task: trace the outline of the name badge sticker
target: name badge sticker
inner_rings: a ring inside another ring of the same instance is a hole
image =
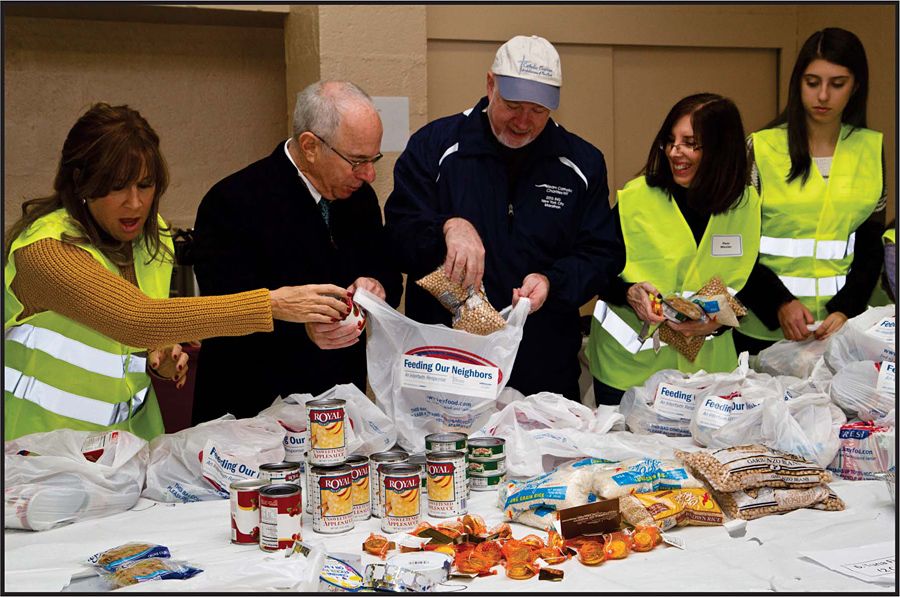
[[[738,234],[736,235],[713,235],[711,245],[711,255],[715,257],[734,257],[743,255],[742,246],[742,235]]]

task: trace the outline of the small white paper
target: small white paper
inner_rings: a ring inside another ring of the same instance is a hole
[[[742,235],[713,235],[711,245],[711,255],[714,257],[730,257],[743,255],[742,246]]]
[[[684,540],[671,534],[665,533],[661,533],[661,537],[662,541],[669,545],[670,545],[682,550],[686,549],[686,544]]]
[[[405,149],[409,136],[409,97],[371,97],[382,121],[383,129],[383,134],[381,148],[381,152],[401,152]]]
[[[887,584],[894,585],[895,569],[895,547],[893,542],[882,542],[877,544],[824,551],[800,552],[801,556],[808,558],[832,570],[870,583]]]

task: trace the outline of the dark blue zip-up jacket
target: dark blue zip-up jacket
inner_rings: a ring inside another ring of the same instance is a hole
[[[406,312],[412,319],[427,323],[450,323],[450,314],[429,294],[413,282],[442,264],[447,254],[442,225],[451,217],[461,217],[471,222],[480,235],[486,251],[484,283],[489,300],[499,310],[511,303],[513,291],[529,273],[543,273],[550,281],[550,292],[543,308],[529,316],[509,384],[526,395],[549,390],[577,400],[580,369],[577,354],[581,345],[579,307],[600,291],[624,267],[624,253],[616,241],[608,200],[607,170],[601,151],[551,120],[531,145],[529,161],[521,165],[515,186],[508,183],[506,167],[481,114],[489,103],[483,97],[473,109],[434,121],[415,133],[395,165],[393,190],[385,205],[386,230],[402,270],[408,274]]]

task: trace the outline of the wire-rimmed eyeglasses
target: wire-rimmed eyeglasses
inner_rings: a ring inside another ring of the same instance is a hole
[[[351,169],[354,173],[367,164],[371,164],[373,165],[380,160],[384,156],[380,152],[373,157],[361,160],[353,160],[347,157],[333,147],[321,137],[312,131],[308,131],[327,147],[351,166]]]

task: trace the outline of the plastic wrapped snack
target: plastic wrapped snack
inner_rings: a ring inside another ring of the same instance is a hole
[[[593,490],[595,473],[599,464],[605,464],[603,461],[591,458],[586,458],[557,468],[547,473],[519,482],[509,482],[498,490],[498,506],[507,513],[507,517],[515,519],[513,515],[543,506],[555,510],[577,506],[597,501],[597,497]]]
[[[466,289],[449,279],[444,271],[443,266],[439,266],[435,271],[416,281],[416,284],[429,292],[446,308],[452,313],[452,328],[480,335],[487,335],[501,329],[506,325],[506,321],[489,302],[484,291],[483,285],[477,290],[470,288]]]
[[[779,514],[812,506],[828,499],[830,492],[827,485],[821,484],[805,489],[783,489],[764,487],[733,492],[716,493],[716,497],[729,517],[737,519],[750,520],[773,514]],[[831,509],[843,509],[834,507]]]
[[[125,544],[99,552],[88,559],[88,563],[108,571],[114,571],[118,568],[136,561],[151,558],[170,558],[169,549],[165,546],[143,542],[130,542]]]
[[[832,481],[831,474],[821,467],[801,457],[760,445],[753,444],[708,451],[687,452],[676,450],[676,457],[688,466],[695,475],[709,483],[712,488],[719,492],[730,492],[761,487],[792,488],[804,489]]]
[[[607,465],[599,470],[595,476],[595,491],[601,497],[607,499],[630,494],[677,488],[703,488],[702,483],[689,473],[686,467],[674,461],[645,458],[624,460],[614,465]]]
[[[184,562],[163,558],[149,558],[130,562],[120,567],[113,572],[107,573],[106,579],[114,589],[143,582],[155,580],[174,579],[186,579],[194,576],[203,570]]]

